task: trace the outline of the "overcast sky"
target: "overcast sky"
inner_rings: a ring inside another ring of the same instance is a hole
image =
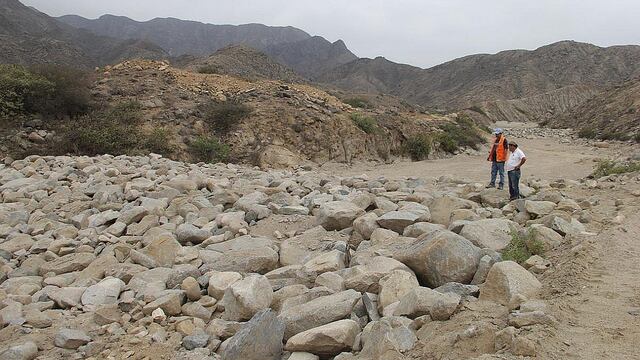
[[[625,44],[640,44],[640,0],[385,0],[174,0],[21,0],[26,4],[54,16],[73,14],[94,18],[106,13],[126,16],[141,21],[159,17],[172,17],[218,24],[262,23],[269,25],[291,25],[332,41],[343,39],[351,50],[360,57],[383,56],[393,61],[427,67],[469,54],[492,53],[509,49],[534,49],[545,44],[568,39],[592,43],[602,46]]]

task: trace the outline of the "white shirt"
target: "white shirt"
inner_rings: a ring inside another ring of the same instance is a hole
[[[505,165],[505,167],[507,171],[511,171],[515,169],[520,163],[522,159],[526,158],[526,156],[523,151],[518,148],[513,152],[511,153]]]

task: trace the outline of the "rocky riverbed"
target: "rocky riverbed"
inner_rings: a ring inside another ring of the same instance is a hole
[[[302,169],[291,171],[266,171],[233,165],[189,164],[172,161],[153,154],[147,157],[30,157],[0,166],[0,359],[292,359],[400,359],[426,356],[447,345],[437,358],[499,353],[534,356],[538,345],[530,327],[553,328],[556,321],[540,297],[542,285],[538,279],[552,264],[542,256],[533,256],[525,262],[504,261],[502,254],[516,238],[550,250],[573,238],[587,235],[592,200],[568,198],[559,188],[590,185],[571,182],[532,181],[521,189],[528,199],[507,203],[508,193],[477,184],[463,183],[446,176],[437,180],[368,178],[364,175],[344,178]]]

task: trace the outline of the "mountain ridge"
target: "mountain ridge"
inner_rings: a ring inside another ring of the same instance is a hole
[[[76,15],[67,15],[56,18],[69,25],[90,31],[94,34],[129,40],[134,39],[144,39],[156,44],[165,50],[170,56],[177,57],[185,55],[208,56],[230,45],[245,45],[261,51],[304,76],[311,78],[357,58],[341,40],[332,43],[320,36],[313,36],[302,30],[291,26],[281,27],[268,26],[263,24],[221,25],[204,23],[196,21],[171,18],[156,18],[146,21],[137,21],[124,16],[106,14],[96,19],[89,19]]]

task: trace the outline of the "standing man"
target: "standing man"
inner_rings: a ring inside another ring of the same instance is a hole
[[[491,180],[487,188],[495,188],[496,177],[499,173],[500,178],[498,187],[501,191],[504,187],[504,169],[507,158],[508,150],[508,142],[504,136],[502,128],[496,128],[494,132],[495,138],[487,160],[492,162],[491,173]]]
[[[512,142],[509,145],[509,150],[511,153],[506,164],[507,175],[508,173],[509,186],[510,200],[515,200],[520,198],[519,185],[521,174],[521,166],[527,161],[526,156],[522,150],[518,148],[518,144]]]

